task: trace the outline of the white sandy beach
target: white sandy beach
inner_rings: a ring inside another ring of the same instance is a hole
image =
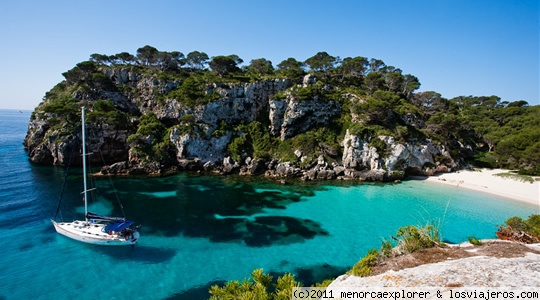
[[[462,170],[452,173],[446,173],[435,176],[428,177],[427,181],[451,185],[493,194],[519,201],[535,204],[538,208],[538,213],[540,213],[540,181],[535,181],[531,183],[493,175],[497,174],[510,172],[508,170],[496,169],[480,169],[478,170]]]

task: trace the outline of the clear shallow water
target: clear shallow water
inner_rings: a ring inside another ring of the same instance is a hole
[[[392,236],[401,225],[424,225],[431,220],[440,224],[443,238],[450,242],[463,242],[471,235],[481,238],[493,238],[498,225],[513,215],[526,217],[539,211],[536,207],[481,193],[420,181],[409,181],[398,184],[343,184],[329,185],[300,183],[286,186],[246,178],[179,175],[162,178],[114,178],[113,182],[128,217],[142,224],[142,237],[137,247],[117,248],[99,247],[78,243],[56,234],[49,220],[54,214],[65,174],[62,168],[30,165],[22,145],[30,112],[0,110],[0,234],[2,253],[0,257],[0,299],[93,299],[97,297],[108,299],[205,299],[212,284],[248,277],[255,267],[274,273],[293,272],[303,283],[308,284],[343,273],[371,248],[379,248],[382,239]],[[65,194],[64,217],[75,216],[82,211],[80,175],[75,171],[69,176]],[[108,179],[96,180],[102,202],[90,206],[95,213],[118,211],[114,194],[104,192],[112,185]]]

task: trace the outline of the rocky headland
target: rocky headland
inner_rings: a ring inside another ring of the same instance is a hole
[[[130,175],[161,175],[184,170],[212,172],[222,174],[263,175],[275,178],[301,178],[306,180],[348,179],[353,180],[386,181],[399,179],[408,174],[432,175],[439,172],[448,172],[459,166],[460,158],[450,155],[448,143],[434,142],[426,137],[404,139],[357,129],[363,122],[350,104],[365,101],[360,97],[340,91],[337,87],[320,81],[312,74],[305,75],[300,83],[294,83],[287,78],[246,82],[220,82],[199,84],[195,89],[199,100],[191,103],[185,101],[186,90],[182,89],[190,78],[174,80],[143,72],[135,67],[119,67],[101,66],[92,70],[92,79],[73,82],[66,80],[48,92],[43,101],[35,110],[30,120],[24,145],[32,162],[40,164],[67,165],[73,151],[78,151],[80,136],[76,107],[85,106],[90,110],[87,122],[87,143],[90,151],[101,154],[94,156],[95,163],[104,165],[101,174]],[[424,126],[418,116],[405,112],[395,120],[411,128],[420,128]],[[335,124],[341,119],[353,120],[348,129]],[[307,89],[320,91],[300,98],[297,91]],[[339,96],[341,100],[334,100],[324,96],[325,91],[330,91]],[[325,134],[333,139],[325,140]]]
[[[80,109],[86,107],[87,146],[95,155],[91,162],[103,165],[102,174],[129,175],[161,175],[184,170],[215,172],[221,174],[262,175],[274,178],[300,178],[306,180],[343,179],[347,180],[392,181],[408,175],[431,175],[452,171],[469,164],[490,168],[514,169],[529,175],[539,175],[537,148],[539,106],[529,106],[526,101],[507,102],[496,96],[461,96],[448,100],[435,91],[415,92],[421,86],[418,78],[380,60],[361,56],[341,58],[320,52],[302,62],[290,57],[275,66],[265,58],[255,59],[240,67],[244,60],[235,55],[209,57],[204,52],[194,51],[186,55],[178,51],[166,52],[147,45],[138,49],[136,56],[125,52],[112,55],[92,54],[89,59],[62,74],[65,79],[47,92],[31,116],[24,144],[31,162],[52,165],[70,164],[72,154],[80,148]]]

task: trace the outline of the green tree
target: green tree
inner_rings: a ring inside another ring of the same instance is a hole
[[[131,64],[135,62],[136,61],[136,57],[131,54],[127,52],[122,52],[113,56],[114,60],[119,62],[121,64]]]
[[[142,65],[147,66],[153,65],[156,63],[158,54],[160,52],[156,49],[157,48],[147,45],[138,49],[137,50],[137,57],[141,63]]]
[[[394,109],[396,109],[400,103],[400,97],[392,92],[388,91],[376,90],[372,96],[367,98],[365,102],[358,105],[355,112],[361,115],[365,116],[367,124],[377,124],[379,125],[388,126],[390,122],[396,119],[395,116]]]
[[[170,70],[176,70],[178,69],[185,63],[184,58],[184,54],[180,52],[176,51],[171,52],[159,51],[158,51],[155,58],[156,62],[156,63],[161,71]]]
[[[318,53],[311,57],[307,59],[304,63],[312,70],[318,72],[316,71],[322,72],[325,74],[331,69],[333,69],[337,59],[336,57],[330,55],[326,52],[318,52]]]
[[[264,58],[258,58],[260,59],[255,59],[250,61],[250,65],[247,67],[248,71],[257,75],[260,76],[271,74],[274,72],[274,68],[271,61],[267,60]]]
[[[435,112],[446,110],[448,106],[448,99],[443,98],[441,94],[433,91],[424,91],[426,92],[415,93],[411,99],[411,102],[418,107],[425,113],[432,116]]]
[[[360,87],[361,82],[361,78],[363,78],[366,73],[368,66],[368,60],[364,57],[359,56],[354,58],[348,57],[343,59],[340,66],[337,68],[336,73],[341,75],[342,79],[343,80]]]
[[[386,65],[382,60],[373,58],[369,60],[369,72],[382,73],[383,70],[385,69]]]
[[[94,62],[98,64],[104,64],[106,65],[110,63],[111,61],[110,57],[106,55],[94,53],[90,55],[90,61]]]
[[[383,74],[384,79],[386,85],[388,89],[389,90],[393,92],[400,93],[402,90],[403,83],[404,81],[404,77],[402,74],[402,70],[399,70],[401,69],[390,66],[389,66]]]
[[[385,84],[384,78],[380,73],[374,72],[372,72],[366,75],[364,79],[364,86],[368,91],[371,94],[378,90],[382,90],[383,89]]]
[[[49,113],[55,114],[61,120],[67,124],[72,126],[80,123],[80,107],[78,101],[74,98],[66,94],[61,94],[45,102],[41,107],[42,111]]]
[[[231,72],[234,72],[239,70],[238,66],[237,65],[239,61],[243,61],[237,57],[239,56],[234,55],[230,55],[228,56],[217,56],[213,57],[209,64],[210,68],[214,71],[221,77]]]
[[[117,128],[125,128],[132,124],[129,121],[129,117],[127,114],[116,109],[111,101],[103,100],[100,99],[93,103],[93,107],[91,111],[88,112],[87,119],[90,122],[96,124],[107,124],[117,126]]]
[[[420,82],[418,78],[410,74],[405,74],[403,77],[401,94],[403,94],[408,100],[412,95],[412,93],[416,90],[420,88]]]
[[[305,73],[304,69],[301,67],[303,67],[303,63],[293,58],[289,58],[277,64],[277,73],[286,77],[294,81],[294,82],[298,82],[300,79]]]
[[[131,145],[134,154],[140,158],[144,162],[154,162],[165,163],[169,158],[168,151],[171,143],[167,135],[168,131],[165,125],[159,121],[155,114],[149,112],[149,114],[142,116],[136,133],[129,136],[128,141]]]
[[[191,68],[198,69],[204,69],[205,64],[208,62],[209,58],[207,54],[203,52],[195,51],[188,53],[186,57],[186,62]]]
[[[75,84],[81,82],[86,82],[91,80],[93,73],[97,71],[97,67],[95,63],[91,61],[87,61],[78,63],[75,67],[70,70],[66,72],[62,73],[68,84]]]

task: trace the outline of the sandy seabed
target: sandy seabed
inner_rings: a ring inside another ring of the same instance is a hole
[[[511,171],[500,169],[480,169],[476,170],[462,170],[451,173],[445,173],[435,176],[428,177],[426,181],[450,185],[497,195],[515,200],[532,204],[538,206],[538,213],[540,213],[540,182],[537,177],[534,182],[527,182],[512,178],[497,176],[495,174],[508,173]]]

